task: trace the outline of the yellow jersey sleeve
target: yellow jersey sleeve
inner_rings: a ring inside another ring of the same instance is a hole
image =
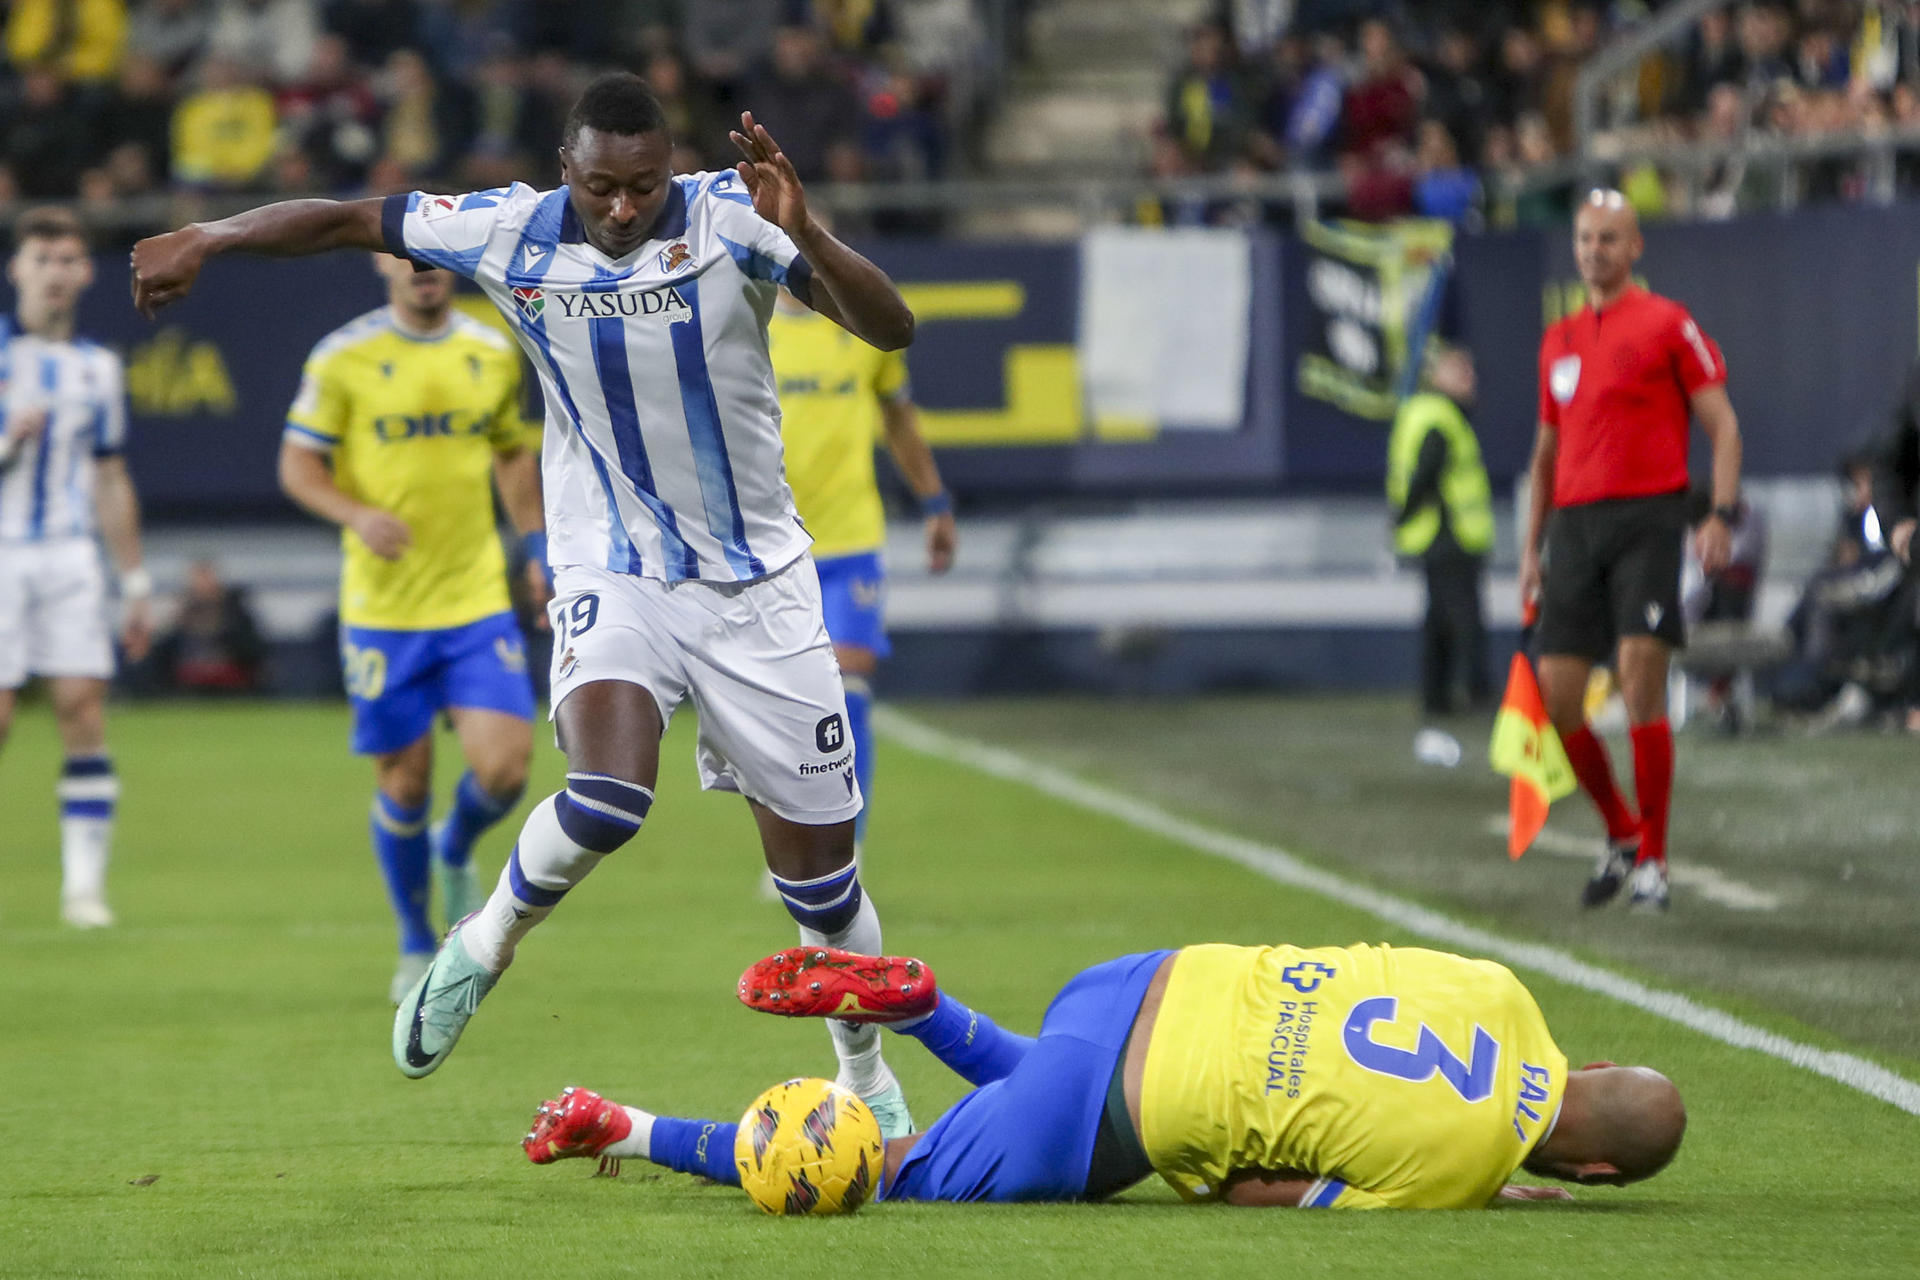
[[[877,398],[884,402],[897,402],[910,397],[910,385],[904,353],[900,351],[880,352],[874,374],[873,391]]]
[[[316,349],[305,363],[299,388],[289,409],[286,421],[286,435],[297,443],[330,454],[341,443],[350,419],[351,399],[344,382],[338,377],[331,354]]]
[[[507,378],[500,401],[492,417],[487,437],[497,457],[516,454],[529,446],[530,427],[522,417],[520,403],[520,372],[516,359]],[[537,447],[538,437],[534,435],[534,442]]]

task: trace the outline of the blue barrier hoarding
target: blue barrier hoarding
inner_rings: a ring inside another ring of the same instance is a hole
[[[1245,421],[1237,431],[1189,431],[1170,424],[1103,432],[1083,409],[1078,358],[1079,245],[886,241],[863,246],[903,284],[921,320],[909,361],[915,392],[953,488],[964,498],[1272,492],[1372,488],[1381,476],[1384,428],[1300,393],[1293,373],[1309,336],[1304,249],[1297,240],[1255,231],[1250,240],[1251,303]],[[1642,274],[1651,286],[1686,303],[1726,353],[1752,475],[1827,471],[1842,450],[1882,423],[1916,346],[1916,264],[1920,264],[1920,222],[1909,205],[1882,209],[1826,208],[1719,223],[1649,227]],[[273,478],[280,425],[306,353],[323,334],[382,300],[376,276],[360,256],[300,260],[223,259],[210,264],[193,295],[150,326],[130,309],[124,257],[101,257],[98,283],[82,305],[81,329],[126,356],[133,423],[130,459],[151,510],[206,519],[287,510]],[[1482,383],[1474,418],[1496,483],[1524,470],[1535,424],[1535,355],[1545,319],[1578,295],[1566,229],[1460,238],[1447,327],[1476,351]]]

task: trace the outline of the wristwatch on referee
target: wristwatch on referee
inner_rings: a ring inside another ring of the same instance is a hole
[[[1719,520],[1730,530],[1736,528],[1740,521],[1740,511],[1738,505],[1717,505],[1712,508],[1711,515]]]

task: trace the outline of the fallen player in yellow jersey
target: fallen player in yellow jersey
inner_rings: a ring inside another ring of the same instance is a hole
[[[799,948],[758,961],[740,980],[741,1001],[763,1012],[883,1023],[916,1039],[976,1087],[925,1132],[887,1141],[879,1200],[1008,1201],[1100,1200],[1157,1172],[1187,1200],[1310,1208],[1481,1208],[1501,1199],[1565,1199],[1564,1189],[1508,1185],[1515,1171],[1586,1185],[1622,1185],[1658,1174],[1678,1151],[1687,1119],[1677,1088],[1654,1069],[1601,1063],[1570,1071],[1526,988],[1502,965],[1421,949],[1199,946],[1123,957],[1080,973],[1052,1001],[1037,1040],[1008,1032],[940,990],[923,962]],[[535,1164],[577,1156],[636,1157],[736,1185],[734,1125],[657,1116],[575,1089],[542,1106],[523,1145]]]

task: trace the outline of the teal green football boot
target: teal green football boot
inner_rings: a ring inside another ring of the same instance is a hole
[[[456,925],[449,933],[424,976],[408,992],[396,1011],[392,1040],[393,1057],[400,1070],[412,1079],[432,1074],[451,1052],[479,1004],[500,977],[469,956]]]

